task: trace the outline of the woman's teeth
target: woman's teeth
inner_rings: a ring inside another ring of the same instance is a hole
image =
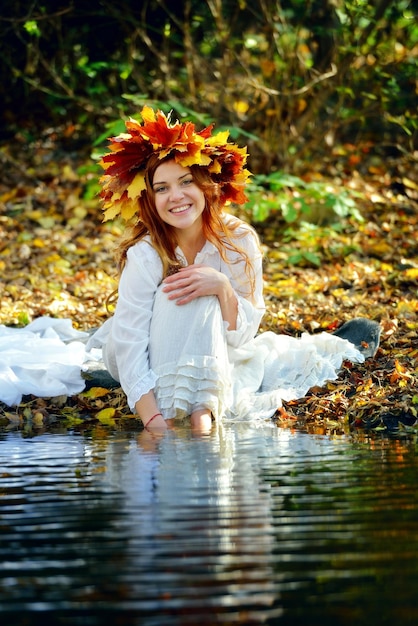
[[[172,213],[179,213],[184,211],[188,209],[190,205],[183,205],[185,206],[178,207],[169,211]]]

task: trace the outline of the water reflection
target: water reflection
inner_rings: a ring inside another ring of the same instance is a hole
[[[260,622],[267,616],[263,608],[273,606],[276,592],[272,563],[273,528],[269,490],[260,486],[255,457],[237,454],[237,443],[232,431],[192,440],[188,433],[170,433],[162,439],[155,453],[141,453],[133,442],[124,455],[115,454],[115,448],[124,443],[112,442],[107,451],[108,461],[107,479],[113,485],[123,486],[125,497],[124,519],[131,521],[129,557],[132,571],[144,574],[136,581],[135,595],[144,599],[136,601],[136,607],[166,614],[165,623],[169,623],[169,615],[180,614],[182,619],[171,623],[216,623],[216,615],[225,614],[229,620],[245,611],[248,618]]]
[[[415,588],[418,578],[418,498],[416,494],[417,465],[414,447],[387,440],[361,443],[341,437],[333,439],[279,429],[270,424],[248,425],[227,424],[208,436],[196,438],[187,430],[176,430],[154,441],[143,435],[116,433],[101,437],[47,434],[27,440],[18,433],[5,433],[0,441],[0,561],[0,623],[5,626],[45,624],[121,625],[270,624],[384,624],[395,620],[404,624],[417,624],[418,610],[415,606]]]

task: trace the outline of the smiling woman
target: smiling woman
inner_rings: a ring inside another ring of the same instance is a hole
[[[89,345],[102,347],[104,361],[111,375],[121,383],[131,408],[137,412],[147,429],[156,431],[172,427],[177,419],[190,418],[192,429],[207,432],[214,420],[271,417],[283,401],[303,397],[311,387],[336,378],[343,359],[364,361],[361,350],[348,340],[326,333],[311,336],[306,334],[299,339],[268,332],[257,335],[264,311],[262,265],[262,255],[257,235],[251,226],[226,212],[227,203],[243,204],[246,200],[244,189],[250,173],[245,169],[247,150],[228,142],[228,133],[212,134],[212,126],[197,132],[191,122],[173,122],[161,112],[144,106],[141,124],[132,119],[126,123],[128,132],[110,140],[110,153],[103,157],[102,197],[106,220],[120,215],[133,224],[119,247],[120,279],[115,313],[93,336]]]

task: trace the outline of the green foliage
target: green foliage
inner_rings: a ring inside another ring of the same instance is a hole
[[[40,37],[41,33],[38,24],[35,20],[31,20],[24,22],[24,26],[23,24],[24,29],[28,34],[36,37]]]
[[[84,188],[82,194],[83,200],[88,201],[95,199],[97,197],[101,187],[99,183],[99,178],[102,172],[98,164],[94,163],[85,164],[81,166],[77,169],[77,175],[80,179],[84,181]]]
[[[321,267],[324,263],[334,260],[340,262],[354,252],[358,252],[358,247],[345,237],[342,232],[341,223],[324,226],[303,222],[297,226],[293,225],[285,229],[281,237],[281,252],[288,265],[297,266],[308,266]]]
[[[179,0],[174,11],[170,3],[153,0],[143,3],[126,0],[116,4],[110,0],[74,1],[57,5],[56,0],[3,0],[0,12],[0,34],[4,46],[0,61],[0,92],[6,124],[28,128],[57,121],[94,125],[95,138],[108,130],[106,125],[121,116],[134,115],[144,102],[157,102],[204,125],[214,120],[219,128],[230,127],[233,138],[248,140],[253,172],[300,171],[308,158],[321,158],[342,143],[377,137],[386,143],[401,145],[406,152],[411,149],[417,130],[415,82],[416,78],[416,46],[418,31],[411,0],[384,0],[372,3],[365,0],[292,0],[269,2]]]
[[[287,224],[297,225],[304,221],[319,224],[323,224],[335,222],[340,218],[352,217],[359,221],[363,219],[352,194],[346,189],[334,186],[322,180],[306,182],[301,178],[279,171],[264,175],[258,175],[254,177],[248,187],[249,202],[247,206],[251,220],[255,222],[262,222],[278,213],[282,216]]]
[[[299,177],[280,171],[264,175],[255,175],[248,187],[249,202],[246,206],[247,216],[259,229],[271,223],[281,242],[281,249],[288,265],[313,266],[318,267],[331,258],[344,258],[353,251],[352,243],[341,243],[338,233],[347,225],[348,220],[360,223],[364,221],[358,208],[355,194],[340,186],[333,185],[328,181],[320,180],[306,181]],[[325,249],[323,241],[328,242]]]

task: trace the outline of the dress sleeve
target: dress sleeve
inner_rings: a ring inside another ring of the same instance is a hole
[[[121,385],[126,395],[129,406],[133,410],[137,400],[155,386],[156,376],[150,368],[149,361],[149,335],[153,306],[156,290],[162,279],[162,265],[159,256],[147,241],[143,240],[128,250],[127,261],[120,278],[119,284],[118,299],[113,320],[112,333],[119,376]]]
[[[243,248],[248,255],[252,263],[254,274],[254,292],[251,297],[249,281],[245,269],[245,261],[235,253],[229,254],[230,262],[221,269],[229,278],[238,300],[238,312],[236,330],[226,330],[227,344],[234,348],[242,346],[253,338],[256,334],[265,311],[265,305],[263,295],[263,280],[262,257],[257,236],[250,227],[246,226],[247,234],[243,237],[236,240],[238,245]]]

